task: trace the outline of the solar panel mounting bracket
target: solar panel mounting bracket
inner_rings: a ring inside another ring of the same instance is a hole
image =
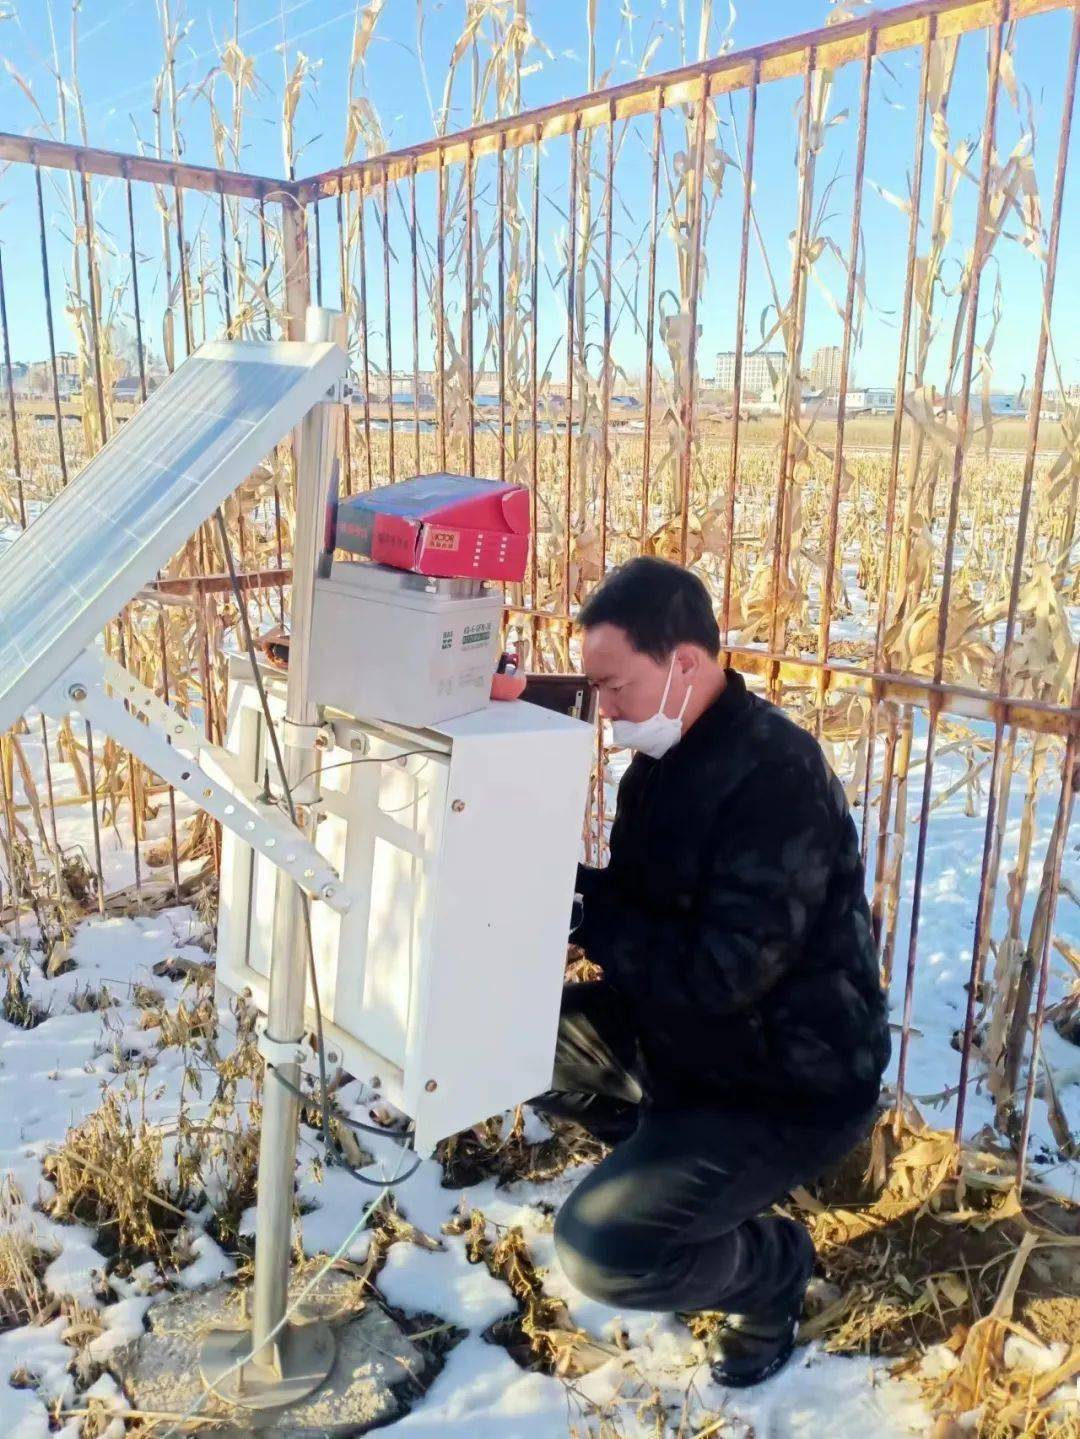
[[[201,736],[197,729],[127,670],[103,652],[88,647],[41,699],[41,708],[60,721],[73,712],[111,738],[287,874],[306,892],[340,913],[349,909],[352,899],[338,874],[313,844],[276,805],[259,801],[260,786],[240,773],[235,756]]]

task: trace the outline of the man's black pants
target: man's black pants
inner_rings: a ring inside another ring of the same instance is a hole
[[[810,1273],[814,1250],[807,1230],[792,1219],[764,1214],[796,1184],[806,1183],[844,1156],[869,1130],[873,1116],[838,1124],[805,1123],[657,1097],[624,1005],[603,981],[568,985],[564,992],[552,1090],[531,1102],[539,1113],[576,1121],[614,1149],[563,1203],[555,1223],[556,1253],[568,1278],[582,1293],[614,1307],[676,1312],[718,1309],[730,1313],[761,1313],[786,1303]]]

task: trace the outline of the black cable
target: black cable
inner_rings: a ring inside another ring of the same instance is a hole
[[[338,761],[331,764],[321,765],[302,776],[297,784],[301,784],[312,778],[337,768],[365,764],[391,764],[398,760],[419,755],[445,755],[445,750],[434,748],[418,748],[387,756],[361,756],[348,760]]]
[[[333,1148],[328,1119],[329,1086],[326,1073],[324,1032],[311,926],[309,896],[301,889],[300,901],[304,924],[308,970],[316,1021],[316,1040],[321,1100],[320,1115],[326,1163],[343,1169],[359,1182],[379,1188],[391,1187],[402,1182],[416,1172],[422,1161],[421,1157],[406,1174],[389,1181],[377,1181],[363,1175],[336,1154]],[[296,810],[282,753],[271,714],[254,644],[250,621],[240,587],[223,513],[219,505],[216,517],[247,653],[280,780],[292,823],[297,824]],[[307,1103],[309,1099],[277,1070],[270,1066],[276,1080]]]
[[[327,1148],[327,1167],[337,1167],[345,1170],[360,1183],[376,1188],[393,1187],[404,1182],[416,1172],[423,1162],[423,1156],[418,1156],[413,1166],[404,1174],[392,1179],[373,1179],[363,1174],[333,1149]],[[381,1138],[391,1137],[385,1129],[356,1120],[339,1112],[334,1117],[341,1123],[352,1129],[375,1135]],[[274,1078],[305,1105],[310,1105],[316,1097],[302,1090],[286,1079],[276,1067],[269,1065]],[[412,1148],[412,1134],[407,1132],[405,1148]]]

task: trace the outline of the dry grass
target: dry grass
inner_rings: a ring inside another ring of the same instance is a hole
[[[43,1161],[43,1171],[56,1190],[48,1209],[54,1219],[84,1223],[98,1230],[98,1244],[105,1256],[119,1259],[125,1268],[149,1260],[162,1264],[170,1262],[173,1242],[185,1223],[185,1215],[172,1198],[162,1193],[159,1175],[164,1151],[161,1131],[135,1120],[115,1094],[108,1092],[101,1106],[69,1132],[63,1144]]]
[[[979,1407],[982,1416],[972,1433],[991,1439],[1068,1433],[1048,1397],[1080,1371],[1080,1211],[1030,1187],[1020,1202],[1012,1182],[1013,1163],[1004,1153],[957,1151],[950,1135],[925,1127],[912,1111],[899,1139],[893,1136],[890,1117],[884,1117],[872,1137],[820,1183],[794,1195],[788,1211],[806,1222],[815,1238],[823,1284],[800,1333],[803,1341],[818,1340],[832,1353],[892,1357],[894,1372],[914,1375],[939,1421],[935,1439],[954,1439],[948,1424]],[[547,1294],[520,1228],[498,1226],[465,1204],[445,1231],[466,1236],[469,1257],[507,1284],[516,1306],[488,1332],[522,1367],[560,1376],[569,1383],[621,1352],[617,1342],[602,1341],[574,1324],[563,1302]],[[500,1141],[490,1126],[472,1133],[469,1154],[480,1178],[478,1152],[487,1155],[483,1175],[499,1174],[506,1181],[536,1177],[529,1148],[513,1149],[513,1132]],[[1004,1363],[1004,1341],[1013,1332],[1045,1345],[1063,1342],[1068,1347],[1060,1367],[1044,1377]],[[553,1135],[545,1163],[550,1173],[582,1158],[580,1132],[567,1125]],[[709,1315],[691,1315],[686,1320],[695,1337],[706,1338],[716,1319]],[[939,1345],[947,1357],[924,1375],[919,1367],[926,1352]]]
[[[44,1271],[54,1254],[45,1250],[35,1241],[31,1217],[23,1200],[8,1176],[0,1189],[0,1333],[29,1324],[41,1323],[55,1312],[56,1305],[50,1301],[43,1284]]]

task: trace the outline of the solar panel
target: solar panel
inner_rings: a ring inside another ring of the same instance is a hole
[[[0,732],[10,727],[47,689],[258,464],[346,372],[346,355],[331,342],[207,343],[181,365],[0,558]]]

